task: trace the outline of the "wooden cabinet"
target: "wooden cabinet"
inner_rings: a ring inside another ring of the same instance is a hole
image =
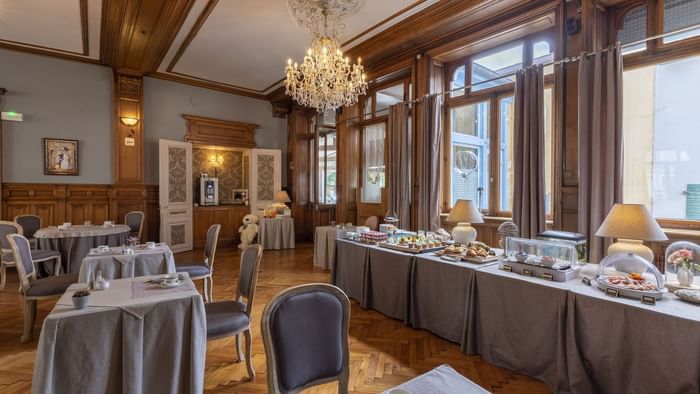
[[[202,248],[206,242],[207,229],[213,224],[221,224],[221,229],[219,235],[218,246],[229,246],[238,243],[240,239],[238,229],[242,224],[242,220],[244,216],[250,213],[250,207],[243,205],[222,205],[218,206],[195,207],[193,218],[194,223],[193,228],[194,248]]]

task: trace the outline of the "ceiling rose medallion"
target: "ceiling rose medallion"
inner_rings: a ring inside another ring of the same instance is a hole
[[[314,38],[301,65],[289,59],[285,68],[285,82],[286,94],[302,105],[316,109],[320,112],[330,112],[341,106],[350,106],[357,102],[359,96],[365,94],[367,87],[363,67],[359,58],[356,64],[351,64],[349,57],[344,57],[339,39],[341,33],[345,26],[341,19],[354,13],[360,8],[360,0],[288,0],[288,7],[296,23],[310,29]]]

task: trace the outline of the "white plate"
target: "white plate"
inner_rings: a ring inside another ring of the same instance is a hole
[[[175,282],[170,282],[168,283],[164,282],[160,282],[158,285],[159,287],[164,288],[172,288],[177,287],[183,284],[185,282],[181,280],[179,280]]]
[[[682,290],[680,289],[687,290],[691,290],[700,291],[700,286],[693,284],[693,285],[689,287],[680,285],[677,281],[672,281],[670,282],[666,282],[665,285],[668,289],[672,292],[676,290]]]

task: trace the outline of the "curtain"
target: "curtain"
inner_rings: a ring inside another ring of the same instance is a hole
[[[535,238],[538,233],[545,230],[545,178],[544,121],[544,87],[543,68],[541,64],[518,71],[516,75],[514,108],[514,133],[515,137],[514,152],[513,220],[518,225],[521,237],[528,238]]]
[[[416,225],[417,229],[429,230],[433,231],[440,228],[440,203],[439,199],[440,181],[440,164],[441,136],[442,132],[441,119],[442,94],[428,96],[415,106],[420,119],[419,132],[422,141],[416,159],[418,173],[417,178],[418,183]]]
[[[579,181],[578,202],[578,231],[588,237],[589,245],[589,261],[597,263],[602,259],[611,240],[596,237],[595,233],[614,204],[622,201],[622,63],[620,46],[616,45],[604,51],[591,54],[582,54],[579,63],[578,83],[579,89],[578,116]]]
[[[393,105],[389,108],[388,123],[388,134],[387,138],[389,150],[388,154],[389,158],[388,166],[389,172],[388,193],[389,203],[389,209],[394,211],[399,216],[401,228],[410,229],[411,219],[410,221],[411,167],[411,134],[409,130],[409,110],[406,104],[402,103]]]

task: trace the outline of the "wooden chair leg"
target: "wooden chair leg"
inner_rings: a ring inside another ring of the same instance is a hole
[[[0,291],[4,290],[6,283],[7,272],[7,268],[5,264],[1,263],[0,264]]]
[[[249,378],[254,381],[255,377],[255,372],[252,365],[252,339],[251,330],[249,329],[244,331],[246,342],[246,353],[245,351],[246,364]]]
[[[205,277],[203,279],[203,291],[204,301],[206,302],[210,302],[209,295],[209,284],[208,279],[209,278]]]
[[[210,302],[213,301],[213,276],[211,276],[208,278],[209,286],[209,292],[208,297]]]
[[[238,362],[240,363],[243,359],[242,354],[242,344],[240,338],[241,340],[241,335],[240,333],[235,336],[236,340],[237,361]]]
[[[20,340],[21,343],[26,343],[29,339],[33,330],[33,327],[36,314],[36,300],[25,300],[24,309],[24,331],[22,336]]]

